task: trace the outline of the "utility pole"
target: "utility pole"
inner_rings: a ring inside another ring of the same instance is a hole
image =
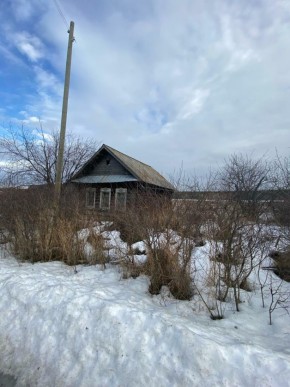
[[[74,40],[74,21],[70,21],[70,27],[68,33],[69,33],[67,54],[65,75],[65,79],[62,108],[61,125],[59,140],[58,154],[57,159],[56,171],[55,192],[55,196],[56,204],[58,207],[60,199],[62,178],[63,162],[64,150],[65,138],[67,115],[68,103],[69,89],[70,81],[71,63],[72,51],[72,47]]]

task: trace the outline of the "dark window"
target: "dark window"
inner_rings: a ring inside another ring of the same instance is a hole
[[[86,193],[86,207],[89,208],[95,208],[96,190],[95,188],[87,188]]]
[[[118,210],[125,210],[126,206],[127,196],[127,189],[125,188],[117,188],[115,192],[115,208]]]
[[[109,188],[102,188],[100,191],[100,209],[104,210],[108,210],[110,209],[111,193],[111,189]]]

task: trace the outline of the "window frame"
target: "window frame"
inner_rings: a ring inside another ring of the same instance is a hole
[[[100,210],[110,210],[111,206],[111,188],[101,188],[100,191],[100,199],[99,206]],[[103,207],[103,193],[109,193],[109,203],[108,207]]]
[[[86,188],[86,208],[90,209],[94,209],[96,204],[96,188],[91,187],[87,187],[89,188]],[[90,205],[88,202],[89,196],[92,192],[93,194],[93,205]]]
[[[121,211],[122,211],[126,210],[127,202],[127,188],[116,188],[115,193],[115,209]],[[117,205],[118,201],[118,194],[125,194],[125,199],[124,206],[120,208],[121,207]]]

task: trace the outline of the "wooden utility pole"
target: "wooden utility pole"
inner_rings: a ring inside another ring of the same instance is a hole
[[[67,54],[65,75],[65,79],[63,99],[60,134],[59,139],[59,143],[57,161],[56,170],[55,193],[55,198],[58,205],[60,199],[62,179],[63,163],[64,149],[65,139],[66,125],[67,117],[68,101],[70,80],[71,64],[72,51],[72,47],[74,40],[74,21],[70,21],[70,27],[68,33],[69,33]]]

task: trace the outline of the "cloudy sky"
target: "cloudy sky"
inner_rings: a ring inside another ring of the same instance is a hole
[[[57,0],[67,22],[74,20],[75,28],[68,119],[67,126],[71,131],[107,144],[154,167],[167,176],[182,168],[187,172],[199,174],[221,163],[230,154],[243,152],[257,157],[264,154],[270,158],[276,150],[283,155],[289,154],[290,144],[290,0]],[[53,0],[0,0],[0,124],[4,126],[22,123],[36,127],[40,119],[45,131],[59,128],[60,121],[64,73],[68,35],[66,25]]]

